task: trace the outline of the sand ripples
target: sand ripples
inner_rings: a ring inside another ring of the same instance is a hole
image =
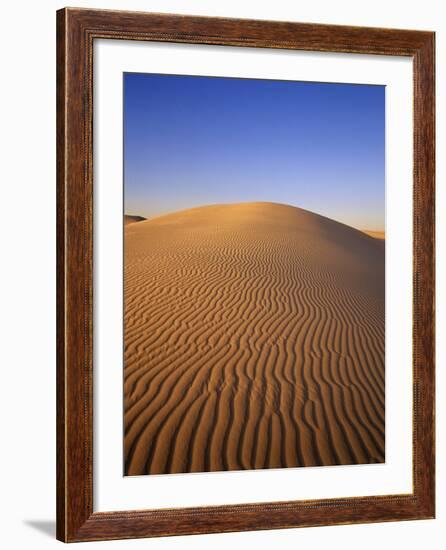
[[[267,202],[203,207],[128,225],[125,236],[125,466],[128,475],[367,463],[384,461],[384,250],[382,243],[349,227],[296,208]]]

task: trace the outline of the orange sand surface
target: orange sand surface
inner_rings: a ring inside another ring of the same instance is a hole
[[[244,203],[201,207],[125,225],[125,370],[124,374],[125,474],[132,475],[384,462],[384,248],[380,241],[350,227],[298,208],[272,203]]]

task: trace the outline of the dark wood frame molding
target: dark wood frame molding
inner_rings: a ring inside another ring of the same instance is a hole
[[[353,523],[434,518],[434,469],[434,36],[432,32],[184,16],[66,8],[57,12],[57,538],[67,542],[266,529]],[[92,276],[93,240],[92,225],[93,203],[92,93],[93,41],[97,38],[190,43],[335,52],[407,56],[413,58],[414,78],[414,262],[413,389],[414,405],[413,428],[413,493],[409,494],[158,510],[107,512],[93,512],[93,447]]]

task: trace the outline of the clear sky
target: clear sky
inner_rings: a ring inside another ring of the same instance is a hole
[[[125,213],[150,217],[187,208],[209,204],[254,201],[268,201],[294,205],[326,216],[361,229],[384,230],[385,200],[385,87],[378,86],[147,74],[125,73],[124,78],[124,183]]]

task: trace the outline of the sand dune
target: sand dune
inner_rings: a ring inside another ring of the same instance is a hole
[[[383,231],[377,231],[367,230],[363,230],[363,232],[372,237],[377,239],[384,240],[385,240],[385,232]]]
[[[379,241],[345,225],[298,208],[270,203],[244,203],[201,207],[131,224],[125,227],[125,469],[127,475],[214,471],[383,462],[384,458],[384,249]]]
[[[124,225],[128,225],[129,224],[146,220],[144,217],[136,215],[130,215],[126,214],[125,216],[124,214]]]

